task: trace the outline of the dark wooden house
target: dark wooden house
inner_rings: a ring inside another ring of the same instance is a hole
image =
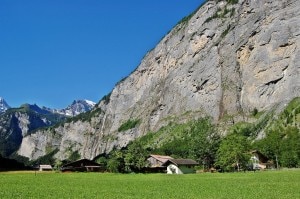
[[[82,159],[66,164],[61,167],[61,171],[65,172],[68,171],[72,171],[89,172],[98,172],[103,171],[103,169],[102,165],[90,160],[86,159]]]

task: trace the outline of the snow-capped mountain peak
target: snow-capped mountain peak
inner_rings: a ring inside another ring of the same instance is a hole
[[[70,105],[63,109],[57,110],[59,109],[51,109],[44,107],[42,108],[45,110],[52,111],[50,112],[57,113],[62,115],[71,116],[75,116],[80,114],[91,110],[96,104],[95,102],[88,100],[74,100],[71,105]]]
[[[79,114],[90,110],[94,107],[96,103],[93,102],[88,100],[74,100],[73,103],[63,110],[67,116],[75,116]]]
[[[93,107],[97,104],[96,103],[92,101],[88,100],[84,99],[86,100],[82,100],[85,101],[89,106]]]
[[[2,113],[6,111],[6,110],[10,108],[10,107],[4,99],[5,98],[0,97],[0,113]]]

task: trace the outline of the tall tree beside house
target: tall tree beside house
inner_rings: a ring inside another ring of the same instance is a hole
[[[111,172],[117,173],[122,172],[124,172],[125,165],[124,160],[124,155],[123,151],[119,150],[114,150],[110,153],[109,158],[109,159],[107,163],[107,169]]]
[[[146,166],[146,159],[149,154],[148,153],[146,149],[138,142],[134,142],[130,144],[129,144],[124,156],[125,170],[126,172],[139,171]]]
[[[246,137],[235,133],[232,133],[227,136],[221,141],[220,146],[217,152],[217,160],[216,165],[223,169],[225,171],[229,171],[235,168],[236,168],[239,172],[241,168],[245,168],[250,158],[249,149],[250,151],[250,146],[249,142]]]
[[[141,143],[137,142],[132,142],[128,144],[128,146],[124,149],[116,149],[112,151],[109,155],[109,158],[107,162],[107,169],[112,172],[117,173],[134,172],[138,172],[142,170],[142,168],[144,168],[146,164],[146,159],[149,154],[148,154],[147,150],[143,147]]]
[[[207,120],[202,120],[202,122],[195,123],[192,127],[192,132],[195,132],[196,135],[193,138],[190,147],[190,154],[191,158],[195,159],[199,163],[203,165],[203,169],[207,169],[212,168],[216,160],[217,151],[219,147],[221,139],[220,135],[215,131],[215,129],[211,123],[210,120],[206,119]]]
[[[275,130],[270,130],[266,133],[266,137],[263,139],[256,142],[258,143],[255,144],[259,150],[269,158],[273,160],[274,160],[275,164],[276,164],[276,168],[279,168],[279,163],[281,147],[281,140],[283,139],[284,135],[280,129],[273,129]]]
[[[189,157],[191,143],[191,139],[190,138],[182,137],[178,138],[177,136],[177,138],[173,138],[173,140],[163,144],[163,145],[153,151],[153,153],[166,155],[171,156],[175,158],[185,158]]]
[[[282,141],[282,147],[281,145],[282,151],[281,155],[282,165],[284,165],[286,167],[292,168],[293,167],[300,167],[300,130],[294,127],[288,127],[286,130],[286,136]]]

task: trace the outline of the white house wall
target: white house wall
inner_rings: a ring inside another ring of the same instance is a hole
[[[182,174],[182,172],[176,165],[172,164],[168,165],[170,166],[167,166],[167,174]]]

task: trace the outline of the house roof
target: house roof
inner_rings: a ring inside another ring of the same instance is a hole
[[[152,157],[163,163],[165,163],[167,160],[172,159],[174,159],[170,156],[157,155],[151,154],[150,157]]]
[[[196,165],[200,165],[197,162],[191,159],[170,159],[168,160],[162,165],[166,166],[170,164],[175,164],[177,166],[184,165],[188,166],[187,165],[191,166]]]

